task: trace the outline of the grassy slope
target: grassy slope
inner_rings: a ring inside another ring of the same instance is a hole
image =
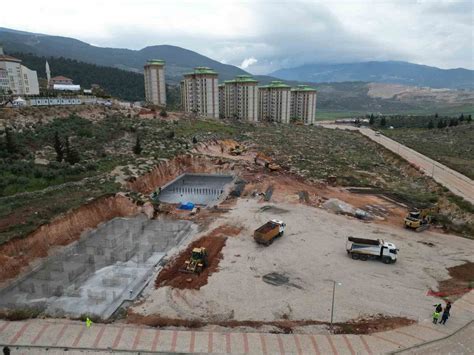
[[[410,128],[400,128],[392,130],[385,130],[384,134],[410,147],[431,158],[456,170],[474,180],[474,124],[447,127],[442,129]]]
[[[71,208],[79,206],[89,199],[120,190],[119,186],[104,175],[117,165],[132,164],[138,165],[150,160],[149,167],[160,158],[169,158],[188,150],[192,147],[193,136],[199,141],[231,137],[256,144],[259,149],[275,157],[281,164],[294,169],[303,176],[319,179],[335,176],[340,184],[355,186],[373,186],[384,190],[415,203],[432,202],[437,199],[437,194],[446,195],[445,191],[428,178],[421,176],[409,168],[407,164],[357,133],[302,126],[273,126],[257,127],[241,123],[226,123],[214,121],[181,121],[173,123],[156,120],[141,120],[116,116],[112,119],[90,125],[77,117],[73,123],[68,119],[57,120],[50,125],[37,127],[35,132],[29,132],[33,145],[24,144],[24,149],[30,152],[49,144],[53,128],[67,131],[74,124],[87,127],[94,133],[75,136],[76,143],[88,147],[87,151],[81,151],[84,159],[99,166],[96,170],[89,171],[88,178],[80,186],[68,184],[58,185],[46,194],[41,191],[11,196],[0,197],[0,243],[15,237],[23,237],[39,226]],[[140,161],[130,152],[137,134],[141,136],[143,149]],[[26,155],[26,159],[34,167],[31,156]],[[451,208],[459,210],[454,199]],[[103,156],[103,150],[109,152]],[[20,136],[17,141],[23,142]]]

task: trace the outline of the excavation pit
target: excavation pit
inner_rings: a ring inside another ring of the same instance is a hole
[[[203,205],[205,206],[217,203],[223,200],[229,193],[234,177],[230,175],[202,174],[187,174],[189,173],[181,175],[172,181],[162,187],[158,197],[158,201],[166,203],[184,203],[191,202],[197,205]]]
[[[101,225],[97,229],[84,233],[80,240],[58,251],[55,255],[48,258],[36,269],[0,291],[0,307],[10,308],[37,307],[45,309],[48,314],[54,316],[70,315],[77,316],[84,314],[96,315],[104,319],[109,318],[123,303],[136,297],[146,285],[155,273],[155,268],[167,252],[183,243],[196,232],[196,226],[189,221],[165,219],[149,220],[143,215],[130,218],[116,218]]]

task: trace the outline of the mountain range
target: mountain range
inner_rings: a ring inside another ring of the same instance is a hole
[[[142,73],[144,64],[150,59],[161,59],[166,61],[166,80],[171,83],[178,83],[182,78],[183,74],[198,66],[205,66],[210,67],[217,71],[221,80],[233,79],[236,75],[249,74],[243,70],[235,66],[224,64],[192,51],[171,45],[159,45],[146,47],[140,50],[135,50],[115,48],[107,48],[97,47],[73,38],[46,35],[0,28],[0,41],[3,45],[5,51],[9,53],[30,53],[42,57],[62,57],[77,60],[82,62]]]
[[[419,88],[413,85],[425,86],[429,84],[437,86],[449,83],[452,87],[473,88],[472,71],[462,69],[460,75],[458,69],[451,71],[398,62],[372,62],[347,64],[315,65],[277,71],[270,76],[253,75],[262,85],[278,77],[284,79],[291,85],[307,83],[316,87],[318,91],[318,117],[346,117],[351,114],[372,112],[393,113],[411,112],[416,113],[473,113],[474,90],[462,90]],[[37,72],[40,78],[45,78],[45,60],[50,63],[52,75],[64,75],[73,79],[76,84],[87,87],[94,83],[99,84],[109,95],[132,101],[144,100],[143,65],[149,59],[157,58],[166,60],[167,100],[171,109],[179,109],[179,86],[175,86],[182,78],[182,74],[190,71],[197,66],[208,66],[219,72],[219,81],[230,79],[236,75],[249,73],[237,67],[224,64],[189,50],[169,45],[158,45],[136,50],[97,47],[71,38],[45,35],[0,28],[0,41],[6,53],[22,59],[24,64]],[[439,77],[437,83],[433,77],[433,70],[437,72]],[[384,81],[402,83],[409,85],[386,83]]]
[[[281,69],[269,74],[280,79],[313,82],[317,83],[326,82],[335,82],[358,81],[389,83],[436,88],[467,89],[474,89],[474,71],[461,68],[453,69],[441,69],[439,68],[399,61],[385,61],[381,62],[373,61],[369,62],[337,64],[311,64],[300,66],[295,68]]]
[[[249,73],[233,65],[224,64],[195,52],[180,47],[169,45],[158,45],[146,47],[140,50],[135,50],[115,48],[105,48],[94,46],[76,39],[14,30],[0,27],[0,41],[8,53],[16,52],[29,53],[42,57],[62,57],[96,65],[105,66],[141,73],[145,62],[150,59],[162,59],[166,61],[166,78],[169,83],[177,83],[182,79],[182,75],[197,66],[209,66],[218,72],[220,81],[231,79],[237,75]],[[460,68],[447,70],[405,62],[394,61],[370,62],[339,64],[309,64],[294,68],[278,70],[266,76],[255,76],[262,84],[278,78],[285,80],[318,83],[356,81],[392,83],[415,86],[425,86],[435,88],[474,89],[474,71]]]

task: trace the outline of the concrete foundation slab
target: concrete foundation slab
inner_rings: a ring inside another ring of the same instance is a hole
[[[159,201],[167,203],[181,203],[192,202],[198,205],[208,205],[216,202],[227,196],[230,183],[234,180],[234,176],[228,175],[198,174],[182,174],[174,180],[163,186],[158,196]]]
[[[116,218],[83,235],[80,240],[64,248],[56,254],[46,259],[37,269],[0,291],[0,306],[9,308],[30,307],[40,307],[45,309],[47,313],[54,316],[92,314],[105,318],[110,317],[123,302],[134,299],[146,285],[155,272],[156,267],[169,250],[179,245],[197,230],[195,225],[188,221],[163,219],[157,220],[149,220],[143,215],[131,218]]]

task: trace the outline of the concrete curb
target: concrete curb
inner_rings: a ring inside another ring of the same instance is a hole
[[[474,320],[470,321],[459,328],[452,333],[446,336],[428,341],[418,344],[402,349],[390,352],[387,354],[399,354],[410,350],[419,348],[428,345],[447,339],[455,335],[472,324],[474,323]]]
[[[104,348],[104,349],[89,347],[76,347],[54,346],[32,345],[14,345],[4,344],[0,343],[0,347],[9,346],[10,350],[19,349],[28,349],[57,350],[61,350],[65,351],[74,350],[84,351],[97,352],[123,353],[144,354],[170,354],[170,352],[164,351],[156,351],[140,350],[118,349]],[[190,353],[188,353],[177,352],[173,355],[186,355]],[[200,354],[198,353],[192,353],[195,354]]]

